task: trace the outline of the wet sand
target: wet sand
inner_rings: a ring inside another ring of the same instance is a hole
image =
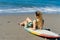
[[[18,25],[18,23],[23,21],[23,19],[24,21],[27,16],[31,18],[32,20],[35,19],[34,16],[34,14],[22,14],[18,15],[12,15],[0,16],[0,40],[43,40],[45,39],[31,34],[25,31],[23,27]],[[45,20],[44,27],[45,28],[47,28],[52,29],[50,30],[56,33],[60,34],[60,14],[43,14],[44,22]]]

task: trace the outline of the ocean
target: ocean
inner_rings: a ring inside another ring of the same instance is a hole
[[[8,13],[6,14],[11,13],[21,13],[30,12],[34,12],[38,10],[44,13],[51,14],[51,13],[55,14],[57,14],[55,13],[60,14],[60,0],[0,0],[0,14],[1,14],[5,13],[3,14]]]

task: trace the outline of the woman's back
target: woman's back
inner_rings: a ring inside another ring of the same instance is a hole
[[[39,11],[38,11],[34,14],[36,14],[36,24],[37,28],[42,29],[43,27],[44,21],[42,15],[43,14]]]

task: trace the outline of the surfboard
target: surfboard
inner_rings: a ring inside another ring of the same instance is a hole
[[[30,28],[27,28],[25,25],[24,29],[30,33],[41,37],[50,38],[60,38],[60,35],[51,31],[45,30],[39,30],[41,29],[34,30]]]

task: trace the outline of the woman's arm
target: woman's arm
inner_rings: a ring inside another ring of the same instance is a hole
[[[36,20],[33,20],[33,28],[35,31],[36,27]]]

